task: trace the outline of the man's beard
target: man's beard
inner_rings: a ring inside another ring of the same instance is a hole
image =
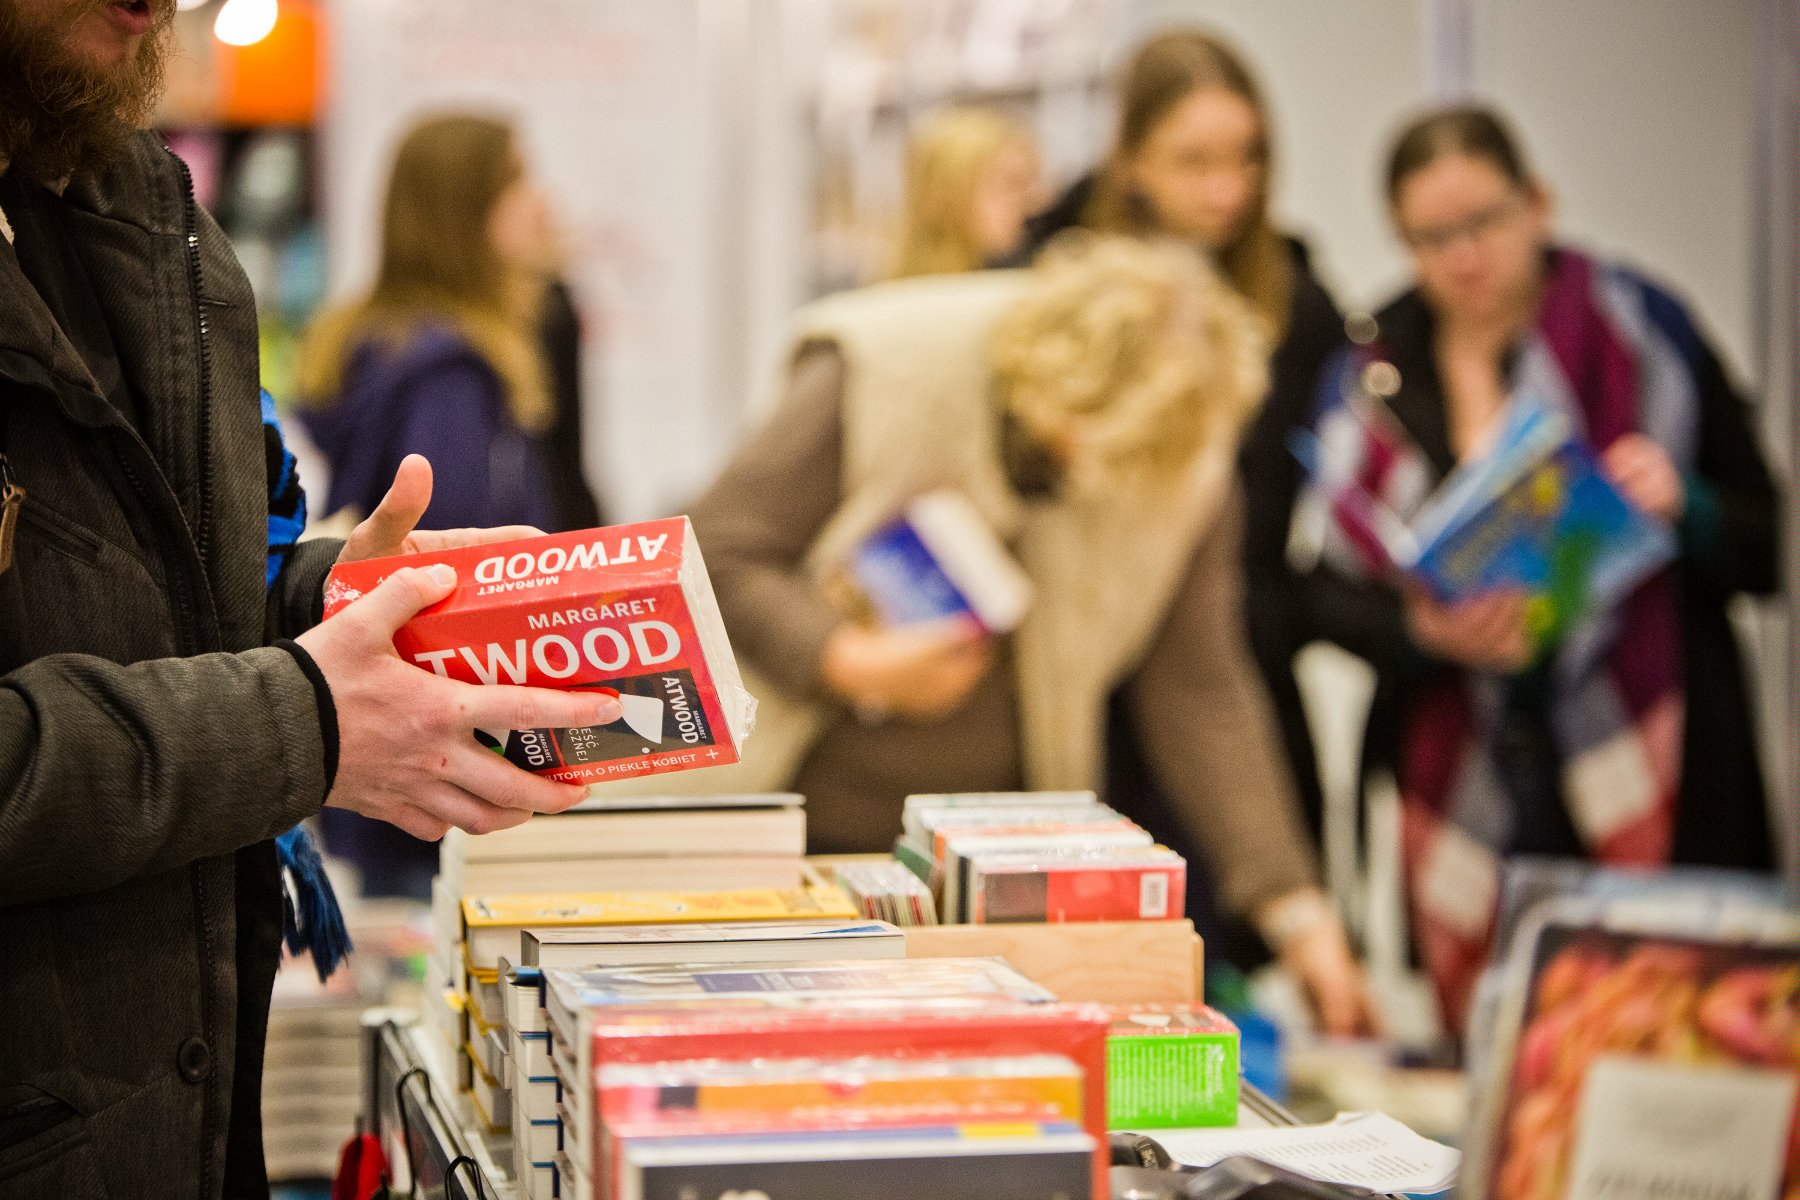
[[[129,136],[147,123],[160,96],[174,10],[172,0],[150,0],[156,21],[130,60],[98,70],[77,59],[62,43],[73,21],[111,6],[111,0],[80,0],[58,17],[33,19],[20,12],[21,0],[0,0],[0,162],[47,183],[63,180],[77,172],[94,169],[119,150]]]

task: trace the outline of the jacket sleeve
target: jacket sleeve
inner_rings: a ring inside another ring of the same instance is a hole
[[[1698,398],[1698,440],[1695,470],[1687,481],[1688,502],[1679,528],[1683,571],[1688,587],[1723,600],[1737,593],[1770,594],[1778,588],[1779,528],[1777,491],[1752,429],[1749,407],[1730,382],[1714,350],[1695,332],[1690,346]]]
[[[835,347],[822,342],[801,352],[791,370],[786,395],[767,421],[748,440],[707,493],[690,509],[734,647],[774,681],[803,694],[819,688],[819,667],[827,637],[842,619],[804,568],[805,555],[841,501],[843,359]]]
[[[319,810],[326,794],[326,755],[318,695],[303,666],[304,653],[273,646],[242,653],[144,661],[127,667],[83,655],[46,655],[0,678],[0,904],[21,904],[100,890],[269,839]]]
[[[326,577],[345,544],[339,539],[318,538],[298,542],[288,554],[285,562],[269,589],[265,634],[265,643],[298,636],[323,620],[323,591]]]
[[[1241,499],[1235,497],[1198,546],[1169,610],[1140,667],[1126,683],[1126,702],[1149,764],[1195,844],[1203,848],[1219,880],[1222,899],[1233,912],[1252,917],[1261,904],[1318,881],[1317,865],[1303,828],[1289,776],[1278,748],[1267,696],[1249,656],[1243,637],[1240,550],[1243,518]]]

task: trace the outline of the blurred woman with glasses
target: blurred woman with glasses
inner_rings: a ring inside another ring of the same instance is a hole
[[[1308,493],[1294,519],[1319,535],[1320,564],[1291,585],[1308,629],[1369,660],[1380,676],[1364,767],[1393,770],[1401,794],[1405,862],[1417,937],[1447,1016],[1459,1021],[1490,936],[1502,860],[1513,855],[1548,855],[1636,865],[1682,863],[1768,869],[1772,839],[1756,746],[1756,723],[1726,605],[1736,593],[1768,594],[1777,588],[1777,498],[1742,399],[1695,320],[1674,296],[1640,274],[1554,240],[1551,196],[1496,113],[1469,107],[1429,115],[1404,130],[1391,153],[1385,184],[1396,231],[1410,251],[1417,284],[1382,309],[1321,376],[1321,414],[1351,379],[1375,381],[1380,416],[1351,453],[1360,487],[1404,515],[1452,470],[1489,452],[1514,404],[1542,402],[1569,418],[1625,501],[1673,532],[1676,559],[1601,611],[1582,613],[1546,650],[1535,646],[1523,593],[1502,589],[1451,605],[1353,564],[1320,493]]]

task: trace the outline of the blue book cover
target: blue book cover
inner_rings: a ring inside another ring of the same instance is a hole
[[[843,573],[855,594],[855,604],[880,625],[892,627],[942,621],[962,621],[985,633],[1007,633],[1017,626],[1031,603],[1032,583],[971,502],[954,490],[942,489],[915,498],[900,514],[858,542],[843,565]]]
[[[850,575],[882,624],[898,625],[962,617],[979,621],[975,610],[924,543],[917,528],[903,516],[876,531],[857,546],[848,563]]]
[[[1405,566],[1442,601],[1453,602],[1501,587],[1520,588],[1529,594],[1528,619],[1538,646],[1550,644],[1586,615],[1615,604],[1675,555],[1673,531],[1636,510],[1603,475],[1591,449],[1572,431],[1566,418],[1538,402],[1525,400],[1516,405],[1494,451],[1455,473],[1412,528],[1418,544]]]

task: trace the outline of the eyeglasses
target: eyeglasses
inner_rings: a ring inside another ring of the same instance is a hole
[[[1479,241],[1503,227],[1519,214],[1523,206],[1522,198],[1515,192],[1459,221],[1442,225],[1401,231],[1403,240],[1416,252],[1430,254],[1443,253],[1464,238]]]

